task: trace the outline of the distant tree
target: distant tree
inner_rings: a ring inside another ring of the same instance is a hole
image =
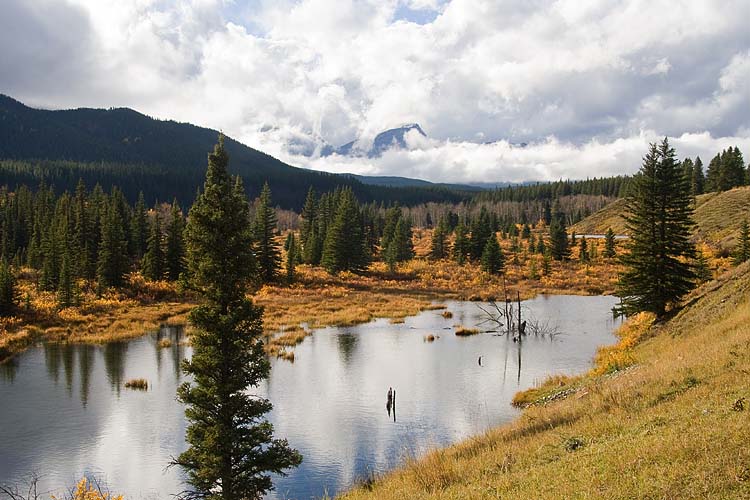
[[[218,500],[258,499],[274,487],[270,474],[284,475],[286,469],[297,466],[302,458],[298,452],[289,448],[287,441],[273,438],[273,427],[263,416],[273,407],[269,401],[248,391],[268,376],[270,365],[263,348],[262,308],[255,306],[246,296],[250,284],[254,282],[257,269],[252,249],[253,236],[249,222],[249,207],[241,184],[233,182],[227,171],[228,158],[221,138],[210,156],[204,189],[190,210],[186,231],[189,285],[204,298],[203,304],[193,309],[189,320],[196,329],[191,336],[193,351],[192,359],[183,361],[183,371],[193,379],[180,385],[177,399],[186,405],[188,449],[173,462],[184,469],[192,489],[185,497]]]
[[[665,138],[659,146],[652,143],[640,170],[633,180],[631,193],[626,199],[626,211],[625,220],[631,236],[627,243],[628,252],[619,257],[626,270],[620,276],[617,291],[622,300],[622,310],[627,314],[643,311],[649,311],[661,316],[694,286],[695,276],[690,261],[695,257],[695,248],[690,239],[692,224],[692,198],[689,185],[675,159],[675,153]]]
[[[332,225],[328,228],[322,256],[321,263],[330,273],[336,273],[342,271],[349,271],[362,274],[367,268],[370,261],[370,256],[361,221],[358,203],[353,193],[349,188],[341,192],[340,199]]]
[[[154,212],[154,215],[151,221],[147,243],[147,249],[142,260],[142,273],[146,279],[154,281],[162,280],[165,274],[166,260],[164,249],[164,244],[161,221],[161,216],[157,208]]]
[[[713,273],[710,267],[708,260],[703,252],[698,251],[696,257],[694,266],[694,270],[696,281],[696,283],[700,284],[709,281],[713,278]]]
[[[605,245],[604,254],[603,254],[605,258],[611,258],[615,257],[616,253],[615,240],[615,236],[614,232],[610,226],[605,234]]]
[[[396,229],[397,222],[402,218],[402,210],[398,205],[390,208],[386,211],[382,237],[381,238],[381,248],[384,250],[388,248],[391,240],[394,236]]]
[[[467,236],[467,230],[465,226],[462,222],[459,222],[455,229],[455,240],[453,245],[452,254],[453,259],[460,265],[463,265],[466,261],[470,248],[470,242]]]
[[[543,255],[543,266],[542,271],[543,275],[548,276],[551,270],[551,252],[548,247],[544,252]]]
[[[448,231],[446,222],[444,218],[441,218],[433,231],[431,241],[430,258],[434,260],[439,260],[447,257],[449,248],[448,241]]]
[[[487,241],[481,257],[481,269],[486,273],[492,275],[502,274],[504,270],[505,259],[496,237],[493,234]]]
[[[394,233],[389,243],[388,248],[392,248],[393,254],[396,262],[402,262],[410,260],[414,257],[414,252],[412,238],[412,227],[408,220],[403,217],[399,217],[395,229]]]
[[[124,221],[117,205],[118,201],[113,197],[106,209],[101,226],[101,239],[97,264],[97,278],[100,291],[108,287],[120,287],[123,283],[123,278],[127,270],[127,242],[124,229]]]
[[[73,270],[72,256],[69,252],[65,252],[62,259],[60,275],[57,293],[57,300],[59,307],[64,308],[75,305],[78,301],[78,296]]]
[[[691,192],[693,196],[702,195],[704,191],[705,177],[703,170],[703,165],[701,160],[699,156],[697,156],[694,163],[691,181]]]
[[[137,260],[141,259],[146,251],[148,238],[148,225],[147,221],[145,199],[141,190],[133,210],[133,214],[131,220],[131,237],[132,253]]]
[[[5,259],[0,260],[0,316],[9,316],[13,314],[18,304],[18,290],[15,275]]]
[[[589,252],[587,240],[583,235],[580,240],[579,249],[579,260],[582,262],[588,262],[590,257],[588,252]]]
[[[298,249],[296,239],[293,232],[290,232],[286,241],[285,247],[286,251],[286,278],[288,283],[293,283],[295,279],[295,269],[298,259]]]
[[[280,268],[281,254],[278,244],[275,239],[277,220],[275,211],[271,204],[271,193],[270,188],[266,182],[262,189],[255,214],[255,218],[253,226],[253,232],[255,244],[255,251],[261,278],[263,282],[268,283],[276,280]]]
[[[177,281],[185,269],[185,263],[186,253],[184,237],[185,225],[184,217],[181,208],[176,199],[174,199],[171,206],[169,219],[167,225],[166,231],[165,254],[165,272],[167,278],[172,281]]]
[[[570,255],[569,243],[563,214],[559,212],[554,215],[551,223],[549,227],[549,239],[550,237],[549,247],[551,255],[555,260],[566,260]]]
[[[489,212],[487,211],[486,207],[482,206],[479,215],[472,220],[471,225],[470,255],[473,260],[479,260],[483,252],[487,242],[493,234]]]
[[[746,261],[750,260],[750,230],[747,219],[744,219],[741,225],[739,236],[734,255],[734,262],[736,266]]]

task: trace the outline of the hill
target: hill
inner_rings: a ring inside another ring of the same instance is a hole
[[[140,190],[149,191],[164,201],[176,196],[187,204],[203,181],[207,155],[217,140],[218,131],[185,123],[154,119],[128,108],[54,110],[33,109],[9,97],[0,94],[0,159],[5,160],[0,169],[0,183],[15,186],[22,181],[36,186],[42,179],[60,189],[73,189],[79,176],[89,183],[100,182],[107,188],[112,184],[119,185],[132,201]],[[397,201],[406,205],[432,201],[460,201],[467,198],[467,194],[435,185],[395,188],[387,186],[365,184],[349,176],[343,176],[294,167],[227,137],[225,143],[233,172],[242,176],[249,195],[255,197],[266,180],[271,186],[275,202],[285,208],[301,208],[308,187],[312,186],[320,192],[333,190],[338,186],[350,186],[361,201]]]
[[[474,498],[529,499],[607,498],[612,499],[647,498],[750,498],[750,424],[750,391],[747,382],[750,371],[750,264],[744,264],[691,294],[684,309],[667,322],[652,325],[645,315],[620,330],[622,339],[617,348],[601,351],[597,368],[583,378],[556,378],[538,391],[542,396],[514,422],[447,449],[435,451],[397,471],[365,485],[343,496],[352,500],[376,498],[380,500]],[[628,360],[619,365],[613,359]]]
[[[750,219],[750,186],[745,186],[722,192],[707,193],[697,197],[694,218],[696,224],[695,231],[696,235],[707,241],[718,243],[723,247],[733,247],[735,237],[744,218]],[[580,234],[602,234],[610,227],[618,234],[626,234],[625,222],[622,217],[625,205],[625,199],[619,199],[574,225],[571,229]]]

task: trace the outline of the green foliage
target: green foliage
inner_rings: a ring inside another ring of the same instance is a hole
[[[738,265],[749,260],[750,260],[750,228],[747,219],[744,219],[740,228],[740,231],[734,255],[734,261],[735,265]]]
[[[286,257],[286,278],[288,283],[293,283],[295,279],[295,268],[298,261],[298,254],[299,250],[294,233],[290,232],[285,244],[285,248],[287,253]]]
[[[483,206],[480,211],[479,216],[472,220],[470,228],[471,233],[470,248],[470,255],[472,260],[480,260],[487,242],[493,236],[493,230],[488,210]]]
[[[697,284],[703,283],[709,281],[713,278],[713,272],[705,255],[701,252],[697,252],[694,267],[694,271]]]
[[[166,239],[165,262],[166,277],[172,281],[177,281],[185,270],[186,265],[185,263],[186,253],[184,237],[185,227],[184,217],[180,206],[176,199],[174,199],[171,206],[169,219],[166,230]]]
[[[157,208],[151,221],[147,244],[147,249],[142,262],[142,271],[145,278],[153,281],[162,280],[165,274],[166,261],[161,221],[161,217]]]
[[[178,390],[178,399],[187,405],[186,416],[189,422],[186,439],[190,446],[174,462],[183,468],[194,491],[187,495],[194,498],[233,500],[259,498],[273,488],[270,474],[284,474],[285,470],[301,463],[301,455],[289,447],[287,441],[273,438],[273,427],[263,416],[273,407],[268,400],[249,394],[248,388],[257,387],[268,374],[270,366],[263,349],[262,310],[245,297],[256,270],[255,260],[251,249],[252,235],[248,217],[249,209],[242,185],[232,181],[227,171],[228,159],[222,136],[210,156],[204,190],[190,210],[186,232],[191,286],[203,295],[205,303],[191,311],[190,320],[196,330],[192,335],[193,357],[183,362],[183,370],[195,381],[182,384]]]
[[[570,251],[565,221],[563,214],[559,211],[553,215],[552,221],[549,227],[549,249],[552,257],[556,260],[564,260],[570,257]]]
[[[277,280],[281,262],[281,252],[278,244],[275,238],[277,227],[277,220],[275,211],[271,203],[271,191],[269,186],[266,182],[263,187],[257,204],[253,226],[254,248],[261,279],[265,283],[269,283]]]
[[[363,227],[358,203],[351,190],[346,189],[340,192],[338,203],[335,209],[335,217],[332,224],[327,231],[321,263],[330,273],[336,273],[342,271],[349,271],[362,274],[367,268],[370,261],[370,255]]]
[[[134,207],[131,222],[131,254],[137,259],[141,259],[146,251],[148,243],[148,235],[149,231],[146,214],[146,205],[144,196],[142,190],[139,194],[138,199]]]
[[[691,178],[691,194],[695,196],[703,194],[704,190],[705,182],[705,176],[703,170],[703,164],[700,157],[696,157],[695,161],[693,163],[693,168]]]
[[[491,275],[495,275],[502,274],[504,270],[505,258],[496,237],[492,234],[486,243],[481,256],[481,267],[482,271]]]
[[[461,222],[455,227],[455,239],[452,251],[452,257],[458,264],[462,265],[466,262],[470,249],[470,242],[467,236],[467,230],[465,225]]]
[[[743,156],[738,147],[730,147],[716,155],[711,161],[709,165],[706,177],[706,185],[708,191],[724,191],[746,184],[746,176]]]
[[[441,218],[433,231],[431,240],[430,257],[431,259],[438,260],[446,258],[449,253],[448,232],[447,225],[445,219]]]
[[[615,240],[615,236],[614,232],[612,228],[608,228],[605,234],[605,245],[604,254],[603,254],[605,258],[611,258],[615,257],[616,253]]]
[[[0,260],[0,316],[9,316],[13,314],[18,304],[18,293],[15,275],[5,259]]]
[[[122,285],[124,276],[127,270],[127,246],[124,228],[124,221],[118,206],[118,201],[114,196],[107,207],[101,225],[101,241],[99,247],[97,266],[97,277],[100,290],[109,287],[118,287]]]
[[[590,259],[589,250],[586,238],[583,236],[580,241],[579,248],[579,260],[582,262],[588,262]]]
[[[625,219],[631,238],[627,241],[628,252],[619,257],[625,269],[619,280],[617,291],[622,300],[622,309],[627,314],[645,311],[653,312],[659,316],[664,314],[668,306],[673,305],[694,286],[695,276],[691,265],[686,259],[692,260],[695,255],[695,248],[690,239],[692,223],[692,197],[689,184],[676,160],[674,151],[666,139],[658,146],[652,143],[638,174],[633,179],[631,194],[627,198]]]
[[[59,280],[59,285],[57,291],[57,299],[58,305],[62,308],[73,306],[78,303],[78,292],[73,274],[73,267],[72,258],[69,252],[65,252],[63,256]]]

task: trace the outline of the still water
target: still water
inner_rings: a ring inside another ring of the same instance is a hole
[[[597,346],[614,342],[613,297],[543,296],[523,303],[524,316],[546,322],[562,333],[554,338],[528,336],[521,346],[504,336],[486,333],[469,337],[455,337],[454,325],[473,327],[484,319],[478,303],[446,302],[454,317],[446,320],[439,311],[426,311],[397,325],[383,319],[355,327],[320,329],[298,346],[294,363],[273,359],[271,375],[255,392],[270,399],[275,408],[269,415],[277,436],[286,437],[304,456],[303,464],[286,478],[275,478],[276,490],[270,498],[308,499],[336,493],[373,474],[384,472],[432,447],[448,445],[514,418],[519,413],[509,405],[515,392],[528,387],[552,374],[581,372],[589,367]],[[182,333],[174,328],[126,342],[111,343],[104,346],[41,344],[0,367],[0,484],[22,484],[36,473],[41,491],[59,492],[85,475],[97,477],[114,492],[124,493],[128,499],[165,498],[184,489],[180,470],[165,468],[170,458],[185,449],[183,408],[175,399],[175,389],[182,380],[178,362],[192,353],[190,347],[181,344]],[[127,390],[123,384],[130,378],[147,378],[149,391]],[[386,410],[386,395],[391,386],[396,392],[395,412]],[[158,348],[157,342],[166,336],[174,341],[170,348]],[[440,337],[433,343],[423,341],[429,333]]]

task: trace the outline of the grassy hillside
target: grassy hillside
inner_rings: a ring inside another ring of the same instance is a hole
[[[706,240],[732,246],[734,238],[744,217],[750,219],[750,187],[746,186],[719,193],[708,193],[697,197],[694,217],[696,224],[695,230],[697,235]],[[618,234],[626,234],[625,225],[622,215],[625,203],[624,199],[619,199],[571,227],[579,234],[602,234],[610,227]]]
[[[697,290],[688,299],[688,306],[668,322],[652,326],[641,318],[641,334],[633,336],[639,325],[625,327],[620,346],[603,351],[598,368],[582,378],[552,380],[538,395],[546,393],[549,404],[538,403],[529,407],[517,421],[448,449],[434,452],[396,472],[345,495],[347,499],[492,498],[613,498],[750,498],[750,312],[750,264],[745,264]],[[625,353],[630,363],[611,363],[613,352]],[[566,399],[557,399],[557,395],[569,394]]]

